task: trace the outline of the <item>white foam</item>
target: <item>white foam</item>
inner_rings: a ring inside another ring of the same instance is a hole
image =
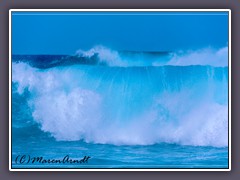
[[[91,132],[96,129],[101,118],[100,104],[101,102],[100,96],[91,91],[90,91],[77,88],[68,93],[63,91],[59,91],[51,92],[51,95],[47,94],[43,94],[37,97],[31,102],[33,110],[33,117],[37,122],[41,124],[42,131],[49,132],[58,140],[64,140],[71,141],[83,139],[88,139],[92,136]]]
[[[94,56],[95,55],[97,55],[100,61],[100,63],[105,63],[110,66],[127,66],[127,63],[122,60],[118,52],[109,48],[104,47],[104,46],[99,45],[94,47],[89,50],[85,51],[80,49],[76,52],[76,56],[77,55],[81,57],[85,57],[90,58]]]
[[[189,65],[207,65],[219,67],[224,67],[228,66],[228,47],[225,47],[220,49],[206,48],[195,51],[191,51],[175,53],[174,52],[173,57],[167,64],[168,65],[186,66]]]
[[[206,83],[204,85],[205,91],[201,91],[201,96],[199,93],[199,88],[196,86],[185,88],[172,92],[168,91],[160,92],[154,99],[150,106],[146,102],[144,110],[132,109],[131,114],[128,119],[120,119],[124,116],[117,116],[118,110],[124,107],[130,107],[131,103],[139,104],[144,103],[122,98],[121,103],[117,104],[117,101],[112,101],[122,94],[110,94],[115,91],[98,92],[92,84],[88,86],[83,86],[83,81],[90,83],[90,78],[84,74],[83,70],[77,67],[54,68],[46,70],[40,70],[23,63],[13,63],[13,70],[12,81],[18,83],[18,90],[19,94],[23,93],[24,89],[28,89],[31,95],[29,102],[34,120],[39,124],[42,131],[49,132],[56,140],[73,141],[82,139],[87,142],[116,144],[117,145],[145,145],[164,142],[198,146],[212,146],[223,147],[228,145],[228,120],[227,101],[221,104],[217,102],[213,92],[211,92],[211,86]],[[127,97],[133,97],[134,89]],[[107,100],[109,104],[114,103],[110,106],[105,106]],[[223,82],[220,87],[224,86],[228,82]],[[228,96],[226,92],[221,96]],[[99,83],[97,79],[95,83]],[[211,84],[215,82],[210,81]],[[107,86],[110,84],[103,84]],[[127,86],[130,88],[131,84]]]
[[[172,53],[167,57],[163,57],[159,56],[158,58],[154,56],[150,58],[148,55],[147,60],[142,53],[137,55],[137,56],[129,58],[120,54],[118,51],[105,47],[101,45],[98,45],[86,51],[80,49],[76,53],[77,56],[90,58],[96,55],[101,63],[105,63],[109,66],[118,66],[122,67],[133,66],[158,66],[171,65],[178,66],[201,65],[208,65],[218,67],[224,67],[228,66],[228,47],[224,47],[219,49],[210,48],[205,48],[197,50],[180,51],[176,53]]]

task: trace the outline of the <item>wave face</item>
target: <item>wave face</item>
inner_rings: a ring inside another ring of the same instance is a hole
[[[122,53],[113,51],[103,52],[108,50],[99,48],[90,52],[78,51],[76,56],[80,62],[66,64],[61,61],[69,60],[69,56],[49,57],[44,56],[43,59],[50,59],[48,63],[35,60],[41,56],[15,56],[12,65],[13,97],[17,95],[26,99],[33,122],[38,124],[42,131],[50,133],[57,141],[73,141],[82,140],[86,142],[121,145],[148,145],[162,142],[196,146],[210,146],[223,147],[228,146],[228,67],[216,67],[208,65],[166,65],[176,63],[179,59],[170,57],[169,53],[148,53],[126,52]],[[23,126],[27,123],[22,118],[22,122],[12,123],[20,128],[19,123]],[[125,59],[119,58],[124,55]],[[149,61],[145,62],[148,57]]]

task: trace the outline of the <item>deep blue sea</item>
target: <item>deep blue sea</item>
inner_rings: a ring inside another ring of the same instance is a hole
[[[202,63],[183,62],[184,56],[177,58],[173,52],[151,52],[115,51],[103,48],[86,52],[80,50],[77,55],[68,56],[64,55],[12,55],[12,168],[19,168],[228,168],[228,64],[222,64],[218,66],[216,62],[197,61]],[[85,163],[48,163],[44,162],[28,163],[22,158],[22,164],[18,161],[24,155],[28,158],[41,157],[47,160],[60,160],[67,156],[75,161],[87,156],[91,158]],[[187,56],[188,61],[193,56]]]

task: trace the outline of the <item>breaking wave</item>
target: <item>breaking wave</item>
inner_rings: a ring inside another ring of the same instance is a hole
[[[41,66],[41,61],[31,61],[32,56],[27,60],[17,60],[12,62],[12,71],[13,93],[22,96],[26,91],[30,94],[26,98],[27,104],[30,109],[33,120],[38,124],[42,131],[50,133],[58,141],[72,141],[83,140],[87,142],[121,145],[148,145],[163,142],[197,146],[214,146],[221,147],[228,146],[228,67],[215,67],[216,66],[227,66],[227,61],[225,55],[228,49],[222,49],[218,51],[201,51],[179,56],[171,53],[159,54],[128,52],[121,53],[101,47],[86,51],[78,50],[76,57],[88,59],[97,58],[100,63],[88,64],[76,63],[65,66],[61,64],[49,65],[44,61],[45,67]],[[225,62],[218,65],[218,61]],[[60,58],[57,62],[65,58]]]

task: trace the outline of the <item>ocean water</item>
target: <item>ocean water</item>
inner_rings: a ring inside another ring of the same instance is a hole
[[[116,51],[102,47],[96,47],[88,51],[79,50],[76,54],[71,56],[61,55],[12,55],[12,168],[19,168],[228,168],[228,65],[226,48],[218,50],[206,50],[181,54],[170,52],[148,52]],[[91,157],[86,163],[50,163],[42,162],[26,163],[24,155],[28,158],[41,157],[47,160],[62,159],[68,155],[72,160],[78,160],[86,156]],[[18,163],[22,156],[23,163]]]

